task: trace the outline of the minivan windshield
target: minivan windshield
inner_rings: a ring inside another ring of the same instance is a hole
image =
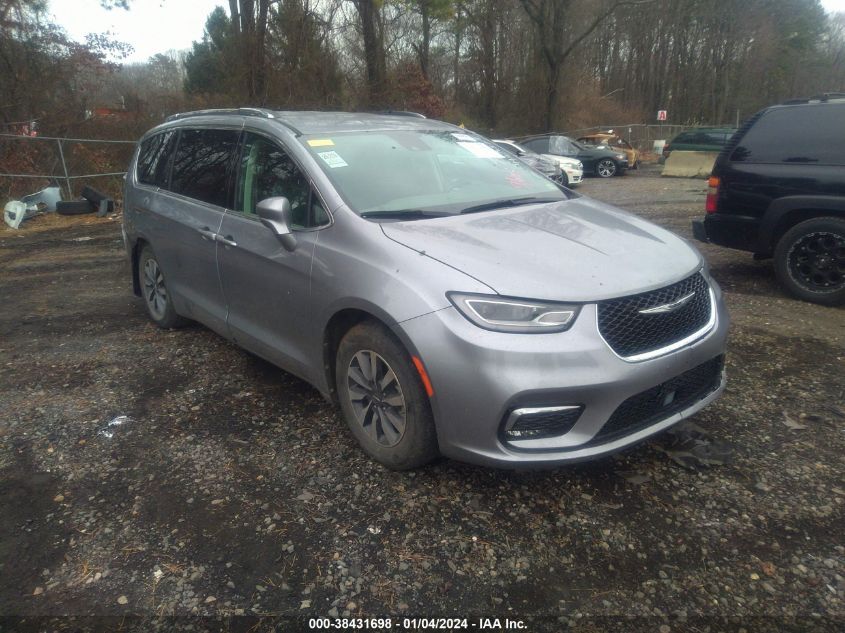
[[[556,184],[524,164],[514,156],[477,136],[462,132],[445,130],[379,130],[370,132],[349,132],[306,136],[302,140],[352,210],[367,217],[423,217],[473,212],[520,204],[564,200],[569,197]]]

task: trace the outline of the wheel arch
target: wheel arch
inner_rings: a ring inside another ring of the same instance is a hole
[[[131,265],[133,288],[133,293],[140,298],[142,296],[139,278],[139,266],[140,254],[144,246],[149,243],[143,237],[139,237],[135,241],[131,248]]]
[[[337,404],[335,361],[340,342],[345,334],[354,326],[365,321],[372,321],[382,326],[396,338],[410,356],[418,356],[417,351],[410,340],[394,320],[377,306],[369,304],[357,304],[336,309],[328,319],[323,329],[322,345],[323,377],[325,384],[325,393],[329,400]]]
[[[771,204],[765,215],[760,227],[756,252],[763,254],[772,254],[780,238],[794,226],[801,222],[818,217],[834,217],[845,218],[845,198],[830,196],[791,196],[776,200]]]

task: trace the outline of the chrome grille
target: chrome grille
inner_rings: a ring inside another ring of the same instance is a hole
[[[611,348],[621,357],[630,357],[661,349],[685,338],[703,328],[709,321],[712,309],[709,287],[701,272],[675,284],[657,290],[598,303],[598,325],[600,333]],[[670,311],[645,314],[641,311],[670,305],[692,294],[691,298],[678,308]]]

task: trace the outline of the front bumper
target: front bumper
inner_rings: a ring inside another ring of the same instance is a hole
[[[597,332],[595,305],[585,305],[571,330],[557,334],[503,334],[479,329],[451,307],[401,323],[400,327],[421,356],[435,392],[431,399],[441,452],[450,458],[491,466],[511,468],[546,467],[587,460],[621,450],[671,426],[700,410],[719,396],[725,385],[722,374],[717,388],[685,408],[621,437],[616,435],[604,443],[592,441],[620,405],[627,400],[725,353],[729,317],[717,285],[711,281],[715,298],[715,323],[707,333],[683,348],[653,359],[635,363],[624,360],[614,353]],[[510,414],[518,408],[581,405],[584,410],[571,430],[560,436],[527,441],[507,441],[500,433]]]
[[[563,170],[566,174],[570,185],[575,184],[580,184],[583,179],[583,170],[569,169],[564,168]]]

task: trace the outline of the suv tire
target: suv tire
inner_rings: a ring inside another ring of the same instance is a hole
[[[164,274],[157,260],[154,252],[149,245],[144,245],[139,255],[138,268],[138,280],[147,313],[150,319],[159,327],[163,329],[171,329],[185,326],[189,321],[176,313],[171,297],[166,285]]]
[[[598,161],[596,165],[596,176],[603,178],[610,178],[616,175],[618,169],[614,160],[605,158]]]
[[[393,335],[382,325],[370,321],[366,321],[351,328],[341,340],[336,357],[336,387],[343,415],[352,433],[368,455],[391,470],[406,470],[416,468],[433,460],[439,453],[433,417],[426,392],[409,354]]]
[[[833,217],[821,217],[804,221],[794,226],[781,237],[775,248],[775,268],[779,280],[786,289],[799,299],[824,305],[840,305],[845,303],[845,219]]]

